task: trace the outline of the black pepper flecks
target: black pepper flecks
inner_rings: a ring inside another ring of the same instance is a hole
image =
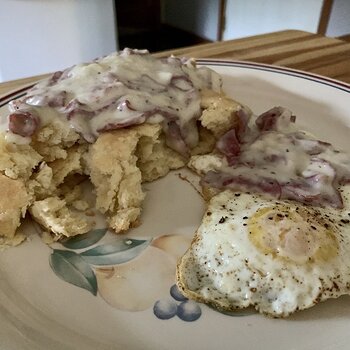
[[[220,224],[224,223],[226,219],[225,217],[221,217],[221,219],[219,221]]]

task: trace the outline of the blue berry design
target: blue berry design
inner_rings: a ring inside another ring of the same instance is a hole
[[[189,300],[184,296],[182,295],[176,284],[175,284],[171,287],[170,292],[170,294],[175,300],[180,301],[184,301]]]
[[[167,299],[162,299],[164,300],[159,300],[154,304],[153,311],[155,316],[160,319],[165,320],[169,319],[173,317],[177,314],[177,308],[178,308],[177,304],[173,300]]]
[[[201,315],[201,309],[199,305],[195,302],[191,301],[185,301],[181,303],[180,303],[177,308],[177,315],[180,319],[184,321],[191,322],[197,320]]]

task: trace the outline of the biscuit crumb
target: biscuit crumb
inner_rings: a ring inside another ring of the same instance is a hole
[[[95,212],[91,209],[89,209],[85,211],[85,215],[87,216],[91,216],[91,217],[96,215]]]
[[[86,201],[82,200],[77,200],[72,202],[72,205],[76,210],[81,211],[85,211],[89,208],[89,204]]]
[[[45,228],[47,228],[53,233],[61,237],[65,236],[68,237],[85,233],[91,229],[93,225],[81,215],[68,208],[65,201],[56,197],[50,197],[40,201],[35,201],[29,210],[34,219]]]

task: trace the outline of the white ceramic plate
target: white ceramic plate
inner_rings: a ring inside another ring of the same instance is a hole
[[[20,246],[0,253],[0,349],[228,349],[329,349],[348,349],[350,341],[350,300],[348,296],[326,302],[282,320],[270,319],[260,315],[244,312],[229,316],[215,311],[204,305],[179,301],[173,288],[176,257],[183,253],[200,221],[204,206],[203,201],[190,184],[180,179],[177,171],[165,178],[145,186],[147,197],[140,227],[131,231],[116,243],[116,238],[103,230],[93,232],[82,240],[67,242],[66,247],[59,244],[47,246],[39,239],[32,222],[26,222],[23,229],[29,236],[29,240]],[[303,128],[343,149],[350,149],[350,85],[294,70],[250,63],[202,60],[202,64],[208,65],[223,75],[225,91],[232,97],[250,106],[255,113],[260,113],[276,105],[282,105],[292,110],[297,116],[297,121]],[[20,91],[0,99],[0,105],[24,92]],[[104,228],[103,220],[97,220],[97,228]],[[170,317],[176,310],[178,315],[166,320],[157,317]],[[1,107],[0,113],[4,115],[6,107]]]

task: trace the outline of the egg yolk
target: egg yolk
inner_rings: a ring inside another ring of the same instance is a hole
[[[277,206],[258,209],[248,222],[249,233],[249,237],[252,243],[264,254],[271,254],[277,258],[287,259],[299,263],[318,261],[326,261],[337,255],[338,247],[338,243],[333,232],[329,229],[333,226],[321,215],[319,211],[304,207],[288,207],[276,205]]]

